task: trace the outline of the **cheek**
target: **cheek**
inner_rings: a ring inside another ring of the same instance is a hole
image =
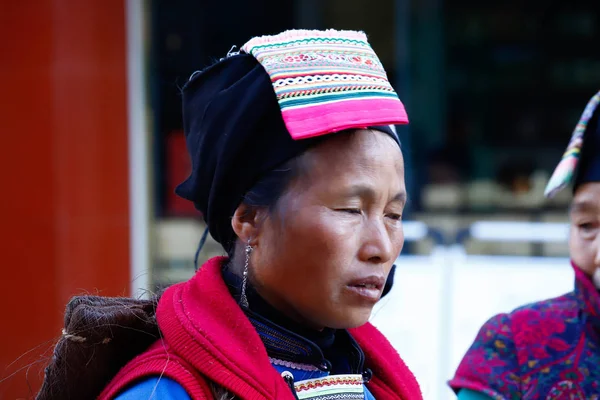
[[[320,248],[331,244],[338,238],[343,237],[348,230],[347,226],[348,224],[336,217],[336,212],[333,212],[325,207],[315,206],[301,210],[292,217],[287,219],[284,225],[284,231],[278,233],[286,236],[286,242],[293,242],[297,244],[299,248]]]
[[[323,253],[322,247],[329,241],[318,240],[327,235],[319,225],[315,223],[314,219],[302,213],[290,215],[291,213],[281,219],[271,220],[264,227],[260,240],[260,248],[257,255],[256,266],[261,275],[277,276],[286,275],[289,280],[291,275],[303,276],[303,271],[295,267],[300,264],[306,264],[307,259],[313,260],[319,253]]]
[[[285,278],[286,273],[285,269],[286,263],[284,258],[288,251],[285,245],[285,230],[279,222],[273,222],[264,232],[260,238],[259,249],[255,252],[252,264],[253,273],[261,282],[270,286]]]
[[[584,271],[590,273],[594,268],[594,256],[591,250],[592,248],[586,240],[580,237],[575,226],[570,229],[569,242],[569,251],[572,261]]]
[[[335,220],[334,216],[330,213],[321,209],[315,208],[299,213],[285,222],[284,228],[279,231],[275,239],[280,245],[271,253],[277,257],[276,261],[280,268],[285,270],[285,274],[290,281],[303,282],[310,281],[310,285],[306,286],[304,290],[309,291],[313,288],[317,290],[323,290],[324,286],[328,286],[342,277],[345,266],[350,265],[350,260],[353,256],[352,245],[354,243],[353,230],[345,223]]]
[[[390,236],[392,241],[397,247],[397,254],[399,255],[401,252],[403,248],[404,242],[404,232],[403,225],[398,226],[400,227],[395,227],[391,229],[390,230]]]

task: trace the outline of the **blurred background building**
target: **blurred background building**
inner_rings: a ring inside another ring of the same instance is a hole
[[[0,1],[0,96],[0,125],[4,141],[2,163],[3,275],[0,295],[4,306],[0,326],[0,399],[29,398],[40,382],[39,362],[51,354],[51,343],[60,334],[61,316],[68,298],[75,294],[136,295],[192,276],[195,251],[205,226],[192,206],[174,195],[174,188],[190,172],[181,123],[180,90],[192,72],[207,66],[253,36],[276,33],[291,28],[365,30],[409,113],[411,124],[400,129],[406,159],[409,196],[409,240],[400,259],[395,294],[379,308],[374,318],[413,367],[428,400],[453,398],[443,386],[481,324],[493,313],[571,289],[565,231],[569,193],[548,202],[542,198],[543,189],[587,100],[600,88],[600,3],[596,0],[555,1],[389,0],[175,0],[110,0],[104,1],[30,0],[19,2]],[[200,262],[223,251],[210,239],[199,256]],[[496,225],[480,225],[480,221],[501,221]]]

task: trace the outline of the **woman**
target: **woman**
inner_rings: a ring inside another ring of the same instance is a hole
[[[508,314],[500,314],[490,319],[481,329],[472,346],[463,359],[450,385],[458,394],[459,400],[494,399],[600,399],[600,178],[600,134],[599,113],[600,91],[589,102],[576,128],[563,158],[557,167],[546,189],[546,195],[551,196],[566,186],[574,177],[574,195],[570,209],[570,228],[569,247],[572,265],[575,272],[575,287],[573,291],[562,296],[524,306]]]
[[[100,399],[200,399],[223,398],[264,399],[421,399],[418,383],[389,343],[368,321],[373,307],[389,286],[392,267],[403,246],[402,214],[406,199],[403,161],[399,140],[391,124],[407,124],[405,109],[387,80],[386,74],[362,32],[330,31],[291,31],[250,40],[238,53],[233,53],[203,71],[193,74],[183,90],[184,128],[193,171],[176,193],[193,202],[202,213],[213,238],[224,246],[228,256],[208,260],[189,281],[169,287],[162,295],[155,310],[159,330],[154,329],[149,304],[114,306],[116,317],[137,323],[133,330],[151,334],[123,343],[124,353],[138,353],[127,346],[142,347],[160,334],[160,338],[116,373],[104,372],[103,384],[89,385],[85,366],[74,372],[88,386],[103,388]],[[103,346],[127,359],[115,346],[124,336],[104,329],[103,335],[88,333],[89,329],[72,329],[76,305],[68,307],[64,341],[90,345],[97,359]],[[48,372],[42,394],[54,390],[74,364],[65,361],[65,351],[57,351]],[[110,361],[102,371],[114,371],[116,362]],[[123,322],[111,324],[122,331]],[[111,360],[116,356],[99,356]]]

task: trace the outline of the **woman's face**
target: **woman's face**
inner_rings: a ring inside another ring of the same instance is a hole
[[[571,226],[569,244],[570,255],[575,264],[588,274],[593,275],[596,269],[600,267],[600,181],[584,184],[577,188],[571,207],[570,214],[570,220]]]
[[[315,328],[348,328],[360,326],[368,321],[373,307],[380,297],[386,279],[403,246],[404,238],[401,218],[406,201],[403,157],[397,144],[388,135],[377,131],[362,130],[349,134],[338,134],[305,153],[306,171],[294,181],[278,203],[278,210],[272,214],[257,228],[250,265],[251,281],[263,298],[291,318]]]

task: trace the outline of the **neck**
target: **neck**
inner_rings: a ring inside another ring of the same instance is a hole
[[[247,296],[250,310],[275,323],[287,329],[303,336],[310,336],[332,330],[324,327],[313,324],[303,318],[291,307],[278,307],[277,304],[283,304],[283,302],[275,301],[269,296],[265,296],[262,292],[249,282],[246,289],[246,296]],[[227,265],[223,270],[223,276],[228,285],[233,296],[239,303],[242,278],[235,267],[231,265]]]
[[[250,285],[248,292],[250,307],[251,310],[256,311],[258,309],[269,314],[264,316],[268,318],[273,317],[277,317],[277,319],[285,321],[285,326],[288,330],[290,326],[295,328],[293,331],[300,330],[306,333],[312,331],[321,332],[326,329],[324,326],[315,324],[303,317],[293,306],[274,296],[269,295],[268,291],[254,285]]]

